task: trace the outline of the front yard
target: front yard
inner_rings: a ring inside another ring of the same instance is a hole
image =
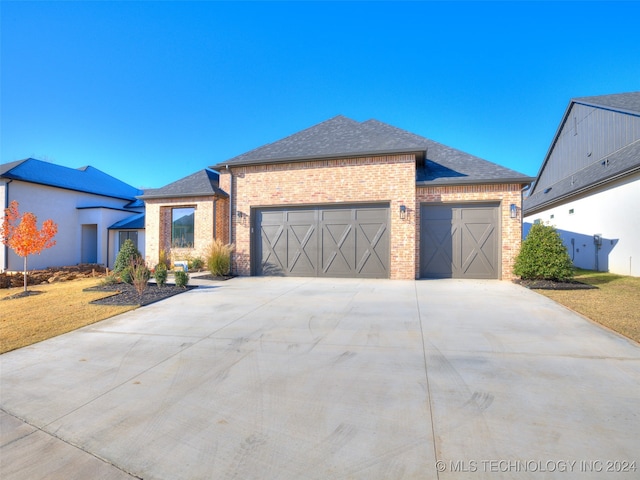
[[[622,276],[604,272],[578,270],[575,280],[599,287],[597,289],[579,290],[535,290],[538,292],[598,323],[640,343],[640,277]]]

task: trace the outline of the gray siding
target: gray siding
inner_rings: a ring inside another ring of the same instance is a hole
[[[536,190],[540,191],[596,163],[602,162],[609,155],[631,143],[640,139],[640,116],[632,115],[575,103],[566,119],[543,172],[538,180]]]

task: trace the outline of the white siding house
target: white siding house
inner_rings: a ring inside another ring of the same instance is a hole
[[[145,205],[135,197],[142,192],[92,167],[74,169],[32,159],[0,165],[0,222],[4,215],[4,209],[14,200],[18,202],[20,212],[32,212],[38,217],[38,228],[45,219],[52,219],[58,226],[58,232],[55,237],[56,245],[28,258],[28,270],[51,267],[75,265],[82,263],[95,263],[112,267],[119,247],[119,230],[109,229],[129,219],[143,215]],[[0,271],[22,271],[24,261],[6,246],[0,245]],[[141,228],[123,227],[123,231],[136,230],[138,239],[137,247],[144,255],[144,219]]]
[[[524,199],[524,235],[535,221],[550,224],[557,228],[576,266],[585,269],[604,271],[625,275],[640,276],[640,154],[640,92],[572,99],[570,102],[530,194]]]

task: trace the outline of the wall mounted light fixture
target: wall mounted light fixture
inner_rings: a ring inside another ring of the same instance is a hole
[[[400,205],[399,210],[399,215],[400,219],[405,219],[407,214],[407,210],[405,205]]]
[[[511,204],[510,207],[510,218],[514,219],[518,218],[518,213],[519,209],[516,204]]]

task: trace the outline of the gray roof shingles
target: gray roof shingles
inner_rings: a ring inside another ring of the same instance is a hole
[[[629,92],[627,93],[614,94],[606,95],[574,98],[572,102],[582,103],[584,104],[603,107],[623,112],[640,113],[640,92]]]
[[[422,167],[417,170],[417,184],[432,185],[471,183],[499,183],[514,182],[528,184],[533,179],[515,171],[441,144],[421,136],[373,119],[363,122],[359,122],[340,115],[275,142],[257,148],[211,167],[215,169],[236,166],[316,160],[331,158],[408,153],[426,154],[426,160]]]
[[[204,169],[178,180],[163,187],[155,189],[147,189],[140,198],[144,199],[159,198],[193,197],[196,196],[218,196],[225,197],[229,196],[219,188],[218,177],[218,173],[208,169]]]

